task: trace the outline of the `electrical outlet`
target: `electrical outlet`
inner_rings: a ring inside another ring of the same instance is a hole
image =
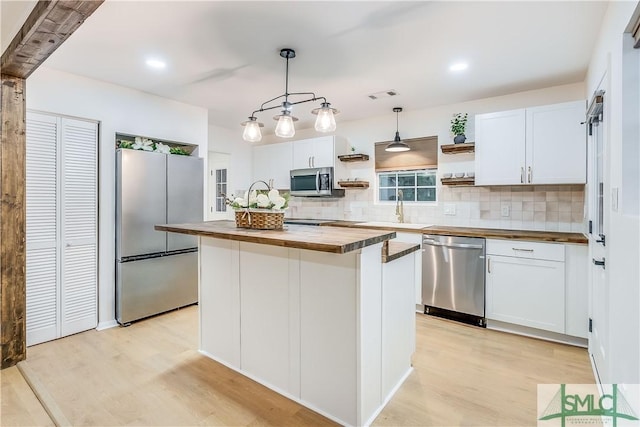
[[[448,215],[455,216],[456,214],[456,205],[454,204],[445,204],[444,207],[444,215]]]
[[[508,205],[502,205],[501,210],[501,216],[504,217],[509,217],[510,215],[510,206]]]

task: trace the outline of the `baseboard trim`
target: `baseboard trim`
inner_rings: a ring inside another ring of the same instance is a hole
[[[112,319],[112,320],[104,322],[99,322],[96,328],[97,331],[100,331],[111,328],[116,327],[120,324],[114,319]]]
[[[18,369],[27,383],[30,387],[48,415],[56,426],[61,427],[71,427],[72,425],[66,417],[60,408],[41,382],[33,370],[29,367],[25,361],[22,361],[17,364]]]
[[[538,329],[499,321],[487,319],[487,329],[497,330],[498,331],[512,333],[524,336],[560,343],[579,347],[588,348],[588,340],[585,338],[576,337],[558,333]]]

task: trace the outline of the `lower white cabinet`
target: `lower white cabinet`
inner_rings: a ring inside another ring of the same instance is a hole
[[[494,255],[488,255],[487,263],[486,302],[486,318],[560,333],[565,333],[565,281],[564,262]]]
[[[487,265],[486,270],[486,317],[491,325],[491,320],[586,339],[588,335],[588,290],[587,281],[588,245],[487,239],[486,244]]]

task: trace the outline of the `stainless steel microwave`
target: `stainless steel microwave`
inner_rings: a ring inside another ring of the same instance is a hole
[[[318,197],[340,197],[344,195],[344,190],[337,190],[333,188],[334,176],[333,167],[324,167],[320,168],[314,168],[296,169],[290,171],[290,194],[293,196]]]

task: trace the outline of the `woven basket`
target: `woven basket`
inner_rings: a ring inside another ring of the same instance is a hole
[[[236,227],[240,228],[244,228],[268,230],[283,229],[284,219],[284,211],[273,211],[261,209],[243,209],[235,211],[235,217]]]

